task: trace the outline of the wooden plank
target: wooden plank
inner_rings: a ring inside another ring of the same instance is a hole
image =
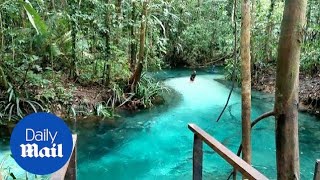
[[[194,138],[193,153],[193,180],[202,180],[202,174],[203,156],[203,146],[202,139],[196,134],[194,134]]]
[[[267,180],[268,178],[266,177],[239,157],[227,148],[214,138],[197,126],[197,125],[193,124],[189,124],[188,126],[190,130],[194,132],[196,134],[209,146],[223,158],[230,164],[240,172],[247,178],[252,179],[263,180]]]
[[[64,180],[67,174],[70,178],[71,177],[68,173],[68,170],[70,174],[71,173],[75,173],[74,176],[72,176],[75,180],[76,178],[76,169],[72,170],[69,170],[69,163],[70,165],[71,163],[71,168],[76,168],[76,165],[72,165],[72,164],[76,164],[76,154],[75,149],[76,151],[77,135],[75,134],[72,135],[73,143],[73,149],[71,157],[69,159],[65,165],[60,169],[51,175],[51,180]]]
[[[73,135],[73,141],[74,147],[73,145],[73,150],[70,161],[66,174],[65,179],[70,180],[76,180],[77,170],[77,135]]]
[[[318,159],[315,164],[314,179],[315,180],[320,180],[320,159]]]

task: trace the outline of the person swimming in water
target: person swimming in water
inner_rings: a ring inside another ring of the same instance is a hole
[[[215,73],[215,65],[212,65],[212,67],[211,72],[214,73]]]
[[[190,77],[190,81],[194,81],[194,80],[196,76],[196,71],[194,70],[191,75]]]

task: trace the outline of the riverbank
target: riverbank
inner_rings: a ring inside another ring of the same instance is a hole
[[[31,81],[26,81],[23,88],[15,84],[10,87],[8,91],[0,91],[0,138],[8,137],[19,120],[26,115],[36,112],[50,112],[64,119],[73,119],[88,116],[98,116],[102,119],[115,119],[118,115],[118,113],[123,111],[134,112],[150,108],[155,105],[160,105],[164,103],[163,93],[171,91],[160,82],[147,75],[142,75],[141,79],[135,89],[131,92],[126,91],[127,85],[126,81],[122,79],[116,79],[112,81],[106,86],[101,81],[93,79],[89,81],[74,80],[70,79],[64,73],[59,73],[51,80],[45,75],[39,85]]]
[[[320,75],[319,73],[313,76],[311,76],[305,73],[300,73],[299,78],[299,110],[303,112],[307,112],[318,117],[320,117]],[[275,75],[276,77],[275,71],[275,67],[265,67],[260,69],[252,72],[252,89],[268,93],[274,93],[275,91]]]

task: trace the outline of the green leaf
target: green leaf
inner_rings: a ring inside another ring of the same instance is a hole
[[[34,104],[36,104],[40,109],[41,107],[41,111],[45,110],[44,109],[38,102],[34,101],[29,101]]]
[[[8,121],[11,121],[11,118],[13,114],[12,115],[13,112],[14,104],[11,104],[11,106],[9,112],[9,116]]]
[[[56,43],[52,43],[50,46],[50,49],[53,56],[58,56],[62,54],[63,54],[60,50],[57,44]]]
[[[37,110],[35,106],[33,105],[31,101],[25,101],[28,103],[35,113],[37,112]]]
[[[27,13],[28,18],[33,27],[36,29],[38,35],[39,34],[47,34],[47,29],[48,29],[45,23],[41,18],[40,16],[35,9],[34,9],[29,1],[25,1],[21,0],[19,2],[23,5]]]
[[[151,17],[153,17],[161,27],[164,33],[166,32],[165,26],[163,24],[156,16],[152,15]],[[166,37],[166,34],[163,35]]]

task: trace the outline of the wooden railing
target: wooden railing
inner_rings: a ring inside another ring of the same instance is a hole
[[[63,179],[72,180],[76,180],[77,168],[77,136],[75,133],[73,136],[72,134],[73,142],[73,147],[72,154],[69,160],[68,161],[62,168],[51,175],[51,180],[65,180]]]
[[[203,130],[196,125],[194,124],[189,124],[188,127],[194,134],[193,157],[193,180],[201,180],[202,178],[203,151],[202,148],[203,144],[203,141],[222,157],[246,178],[251,179],[263,180],[267,180],[268,178],[266,177],[254,168],[239,157],[223,145],[218,141]]]
[[[320,180],[320,159],[318,159],[317,161],[316,159],[315,169],[314,176],[314,180]]]

